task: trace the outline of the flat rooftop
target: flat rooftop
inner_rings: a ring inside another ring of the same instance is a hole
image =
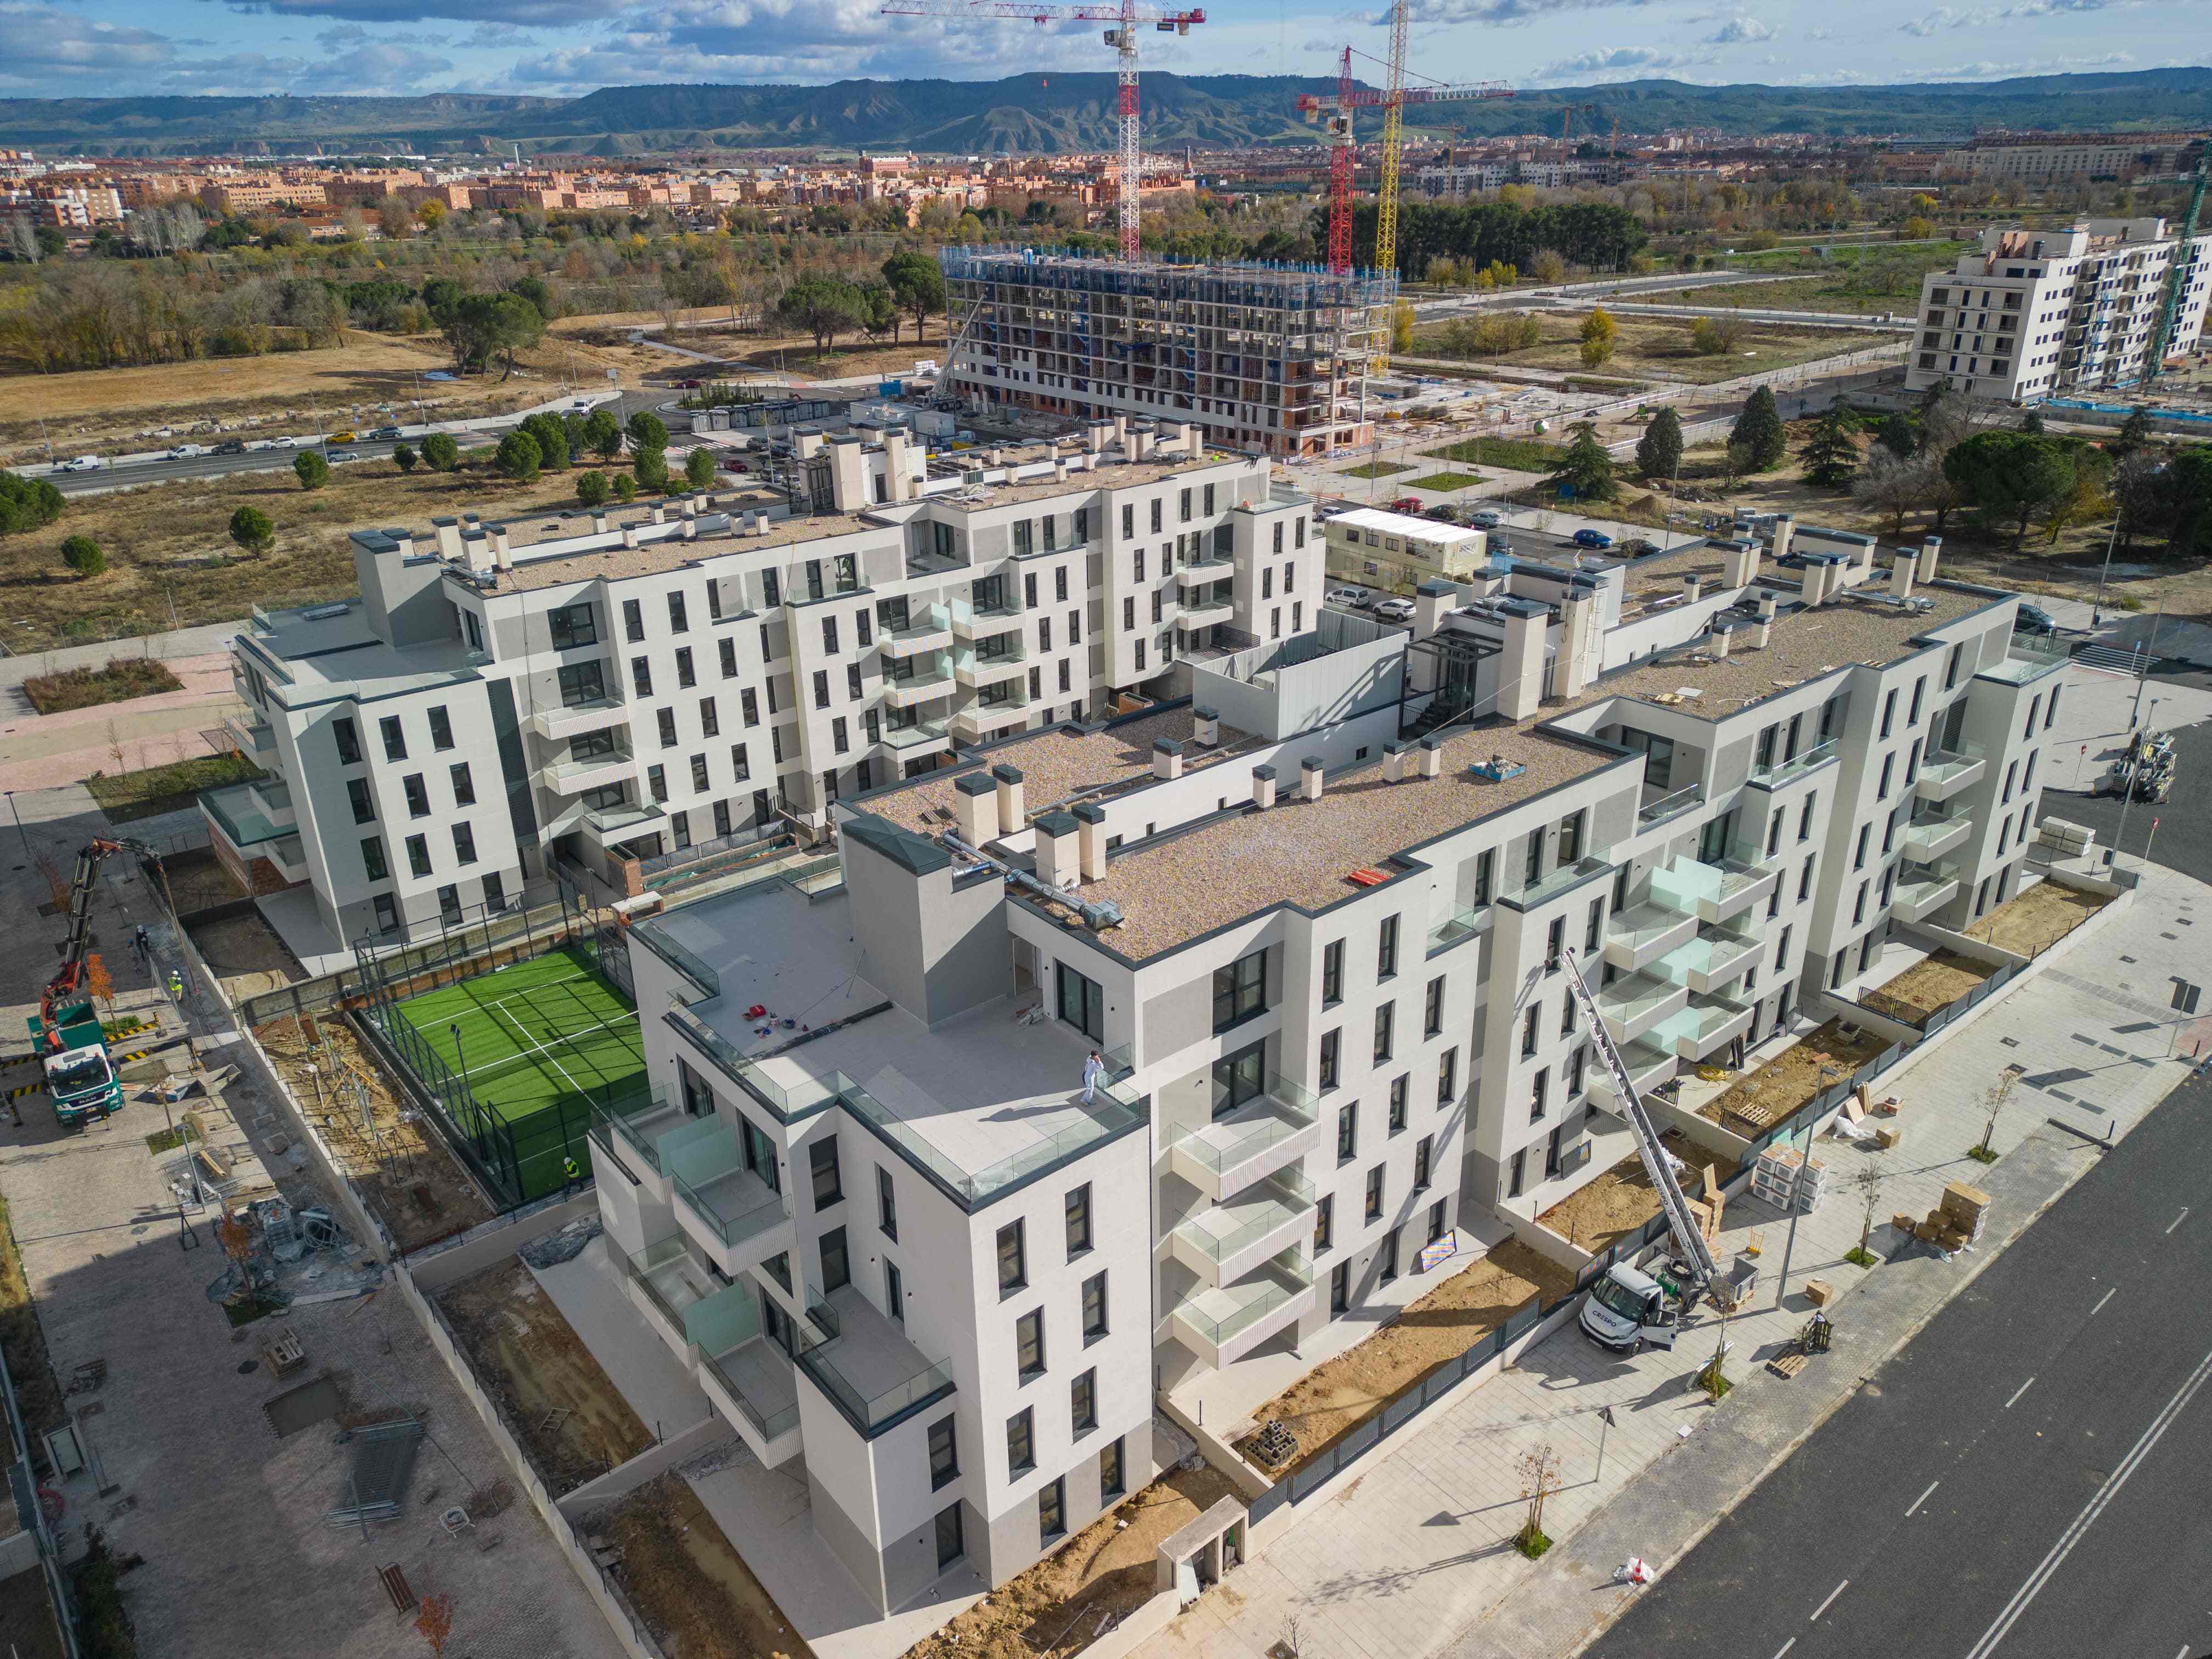
[[[1347,879],[1351,871],[1384,866],[1393,856],[1611,764],[1622,758],[1528,725],[1496,721],[1445,739],[1441,776],[1386,782],[1380,761],[1330,777],[1318,802],[1300,799],[1295,775],[1284,781],[1275,807],[1220,820],[1199,830],[1122,849],[1111,856],[1104,879],[1079,888],[1085,901],[1113,901],[1124,911],[1125,925],[1100,935],[1101,941],[1131,959],[1147,958],[1285,901],[1312,912],[1361,890]],[[1526,769],[1502,783],[1477,778],[1468,767],[1501,752]]]
[[[327,605],[267,614],[270,632],[252,629],[241,633],[256,652],[279,664],[289,688],[295,692],[370,685],[383,692],[428,688],[476,676],[459,640],[404,647],[388,646],[373,632],[366,611],[357,601],[339,615],[308,615],[334,609]]]
[[[1103,1092],[1089,1108],[1079,1098],[1087,1042],[1056,1019],[1022,1025],[1012,1015],[1041,1000],[1036,993],[997,999],[931,1030],[863,978],[848,895],[811,899],[780,882],[677,908],[641,926],[660,929],[720,975],[721,996],[691,1006],[691,1013],[750,1059],[767,1083],[798,1099],[837,1093],[958,1190],[988,1190],[1139,1120]],[[758,1004],[770,1011],[768,1020],[746,1019],[744,1010]],[[854,1085],[867,1099],[854,1104]]]

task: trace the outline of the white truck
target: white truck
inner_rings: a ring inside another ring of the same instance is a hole
[[[1602,1346],[1619,1352],[1635,1352],[1646,1345],[1670,1348],[1674,1346],[1682,1311],[1680,1302],[1655,1279],[1624,1261],[1613,1264],[1592,1286],[1578,1314],[1578,1322],[1585,1334]]]

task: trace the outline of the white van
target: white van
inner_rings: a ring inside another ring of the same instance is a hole
[[[1646,1344],[1670,1348],[1674,1346],[1680,1314],[1680,1304],[1654,1279],[1626,1263],[1616,1263],[1593,1286],[1587,1295],[1578,1317],[1583,1333],[1601,1346],[1618,1352],[1635,1352]]]

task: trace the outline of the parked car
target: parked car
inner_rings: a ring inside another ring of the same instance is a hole
[[[402,436],[401,428],[394,425],[387,425],[373,429],[367,436],[372,441],[397,441]]]
[[[1502,514],[1492,509],[1480,509],[1472,514],[1467,521],[1470,526],[1485,529],[1496,528],[1504,523]]]
[[[217,454],[235,454],[246,453],[248,446],[242,440],[233,439],[224,441],[215,446],[212,453]]]
[[[2014,631],[2050,635],[2058,632],[2059,626],[2054,617],[2038,605],[2023,602],[2019,605],[2014,620]]]
[[[1636,538],[1622,542],[1620,551],[1629,557],[1638,557],[1655,553],[1660,550],[1656,544],[1646,538]]]
[[[1423,504],[1418,497],[1409,495],[1399,498],[1389,503],[1388,510],[1404,514],[1419,514],[1423,510]]]
[[[55,470],[63,471],[76,472],[99,471],[105,464],[100,457],[94,455],[82,455],[58,464]]]
[[[1590,549],[1604,549],[1613,546],[1613,538],[1603,532],[1589,528],[1583,528],[1575,532],[1571,539],[1577,546]]]
[[[193,443],[185,443],[171,447],[167,453],[167,458],[172,460],[197,458],[205,455],[208,452],[204,446]]]
[[[325,460],[333,463],[351,461],[359,459],[356,452],[344,448],[330,448],[325,453]]]
[[[357,441],[358,434],[349,427],[325,435],[325,442],[331,444],[347,443]]]
[[[1416,607],[1412,600],[1402,598],[1393,598],[1381,601],[1374,605],[1374,614],[1377,620],[1393,623],[1410,623],[1415,616]]]
[[[1354,587],[1345,586],[1328,590],[1325,594],[1326,602],[1346,608],[1363,608],[1371,602],[1370,597],[1364,590]]]
[[[1460,509],[1449,504],[1444,504],[1427,509],[1424,516],[1431,520],[1449,523],[1459,522]]]

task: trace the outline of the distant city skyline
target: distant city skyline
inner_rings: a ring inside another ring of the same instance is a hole
[[[878,14],[875,0],[675,0],[625,9],[577,0],[541,0],[526,27],[494,0],[213,0],[156,7],[144,0],[0,0],[0,96],[52,98],[172,94],[425,94],[454,91],[568,96],[610,85],[714,82],[822,83],[850,78],[996,79],[1015,71],[1106,70],[1112,64],[1095,24],[951,23]],[[1843,13],[1823,0],[1753,0],[1712,5],[1689,0],[1414,0],[1414,59],[1423,74],[1449,80],[1505,79],[1530,88],[1663,77],[1704,84],[1849,85],[1982,80],[2183,65],[2202,58],[2204,0],[2027,0],[1930,7],[1919,0],[1867,0]],[[1379,13],[1346,14],[1279,1],[1274,9],[1220,5],[1186,39],[1146,33],[1146,63],[1186,74],[1328,74],[1344,44],[1378,56],[1387,46]],[[1380,65],[1358,59],[1364,79],[1379,80]]]

